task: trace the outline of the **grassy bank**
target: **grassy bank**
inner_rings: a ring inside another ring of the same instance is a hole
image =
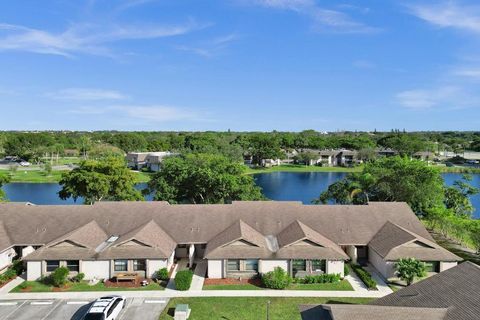
[[[191,309],[191,319],[199,320],[222,319],[236,319],[249,320],[266,319],[266,314],[267,302],[270,301],[270,319],[300,320],[301,316],[299,311],[298,306],[302,304],[365,304],[373,299],[363,298],[297,298],[255,297],[241,297],[237,298],[225,297],[210,297],[206,298],[175,298],[171,299],[159,319],[164,320],[173,319],[173,313],[174,309],[177,304],[188,304]]]
[[[285,290],[308,290],[331,291],[353,291],[353,288],[347,280],[343,280],[336,283],[325,283],[303,284],[295,283],[290,286]],[[244,284],[236,284],[214,285],[204,285],[202,290],[262,290],[266,288],[249,283]]]
[[[163,290],[166,288],[159,284],[154,282],[150,283],[146,286],[142,287],[129,288],[107,287],[104,283],[100,282],[95,285],[91,286],[86,282],[74,283],[69,283],[61,288],[57,288],[43,283],[38,281],[26,281],[11,290],[12,293],[25,292],[73,292],[96,291],[138,291],[159,290]]]

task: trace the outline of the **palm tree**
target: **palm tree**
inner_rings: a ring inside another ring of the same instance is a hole
[[[426,275],[425,267],[424,263],[413,258],[404,258],[399,260],[396,264],[396,273],[399,278],[407,283],[407,286],[411,285],[416,278],[420,278]]]

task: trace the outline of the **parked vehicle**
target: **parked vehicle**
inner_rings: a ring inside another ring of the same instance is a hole
[[[96,300],[92,305],[85,316],[84,315],[83,320],[113,320],[117,319],[121,311],[125,305],[125,297],[113,295],[109,296],[102,297]]]
[[[29,162],[25,161],[20,161],[19,164],[20,166],[27,167],[31,165]]]

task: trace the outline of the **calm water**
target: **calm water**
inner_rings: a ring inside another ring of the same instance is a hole
[[[330,172],[295,173],[279,172],[274,173],[262,174],[255,175],[255,180],[258,185],[262,187],[263,191],[267,197],[273,200],[280,200],[301,201],[306,204],[310,204],[312,199],[316,198],[323,191],[332,183],[344,177],[346,173]],[[57,193],[60,189],[59,185],[54,183],[37,184],[21,183],[14,183],[3,186],[8,198],[11,201],[31,202],[37,204],[74,204],[74,201],[70,199],[64,201],[58,198]],[[445,181],[449,186],[456,180],[461,178],[462,174],[443,174]],[[480,219],[480,195],[477,195],[472,198],[472,203],[477,209],[475,216]],[[480,188],[480,174],[473,175],[472,185]],[[138,184],[137,189],[143,189],[146,184]],[[82,203],[81,198],[77,202]],[[146,199],[151,201],[151,198]]]

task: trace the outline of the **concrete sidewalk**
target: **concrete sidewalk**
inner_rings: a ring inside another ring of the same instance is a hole
[[[16,287],[20,284],[25,281],[23,278],[17,276],[16,278],[12,280],[8,283],[2,287],[0,289],[0,296],[4,294],[5,294],[9,293],[12,289]]]
[[[196,266],[193,277],[192,282],[190,289],[190,291],[195,291],[202,290],[205,278],[207,267],[207,262],[205,261],[199,261]]]

